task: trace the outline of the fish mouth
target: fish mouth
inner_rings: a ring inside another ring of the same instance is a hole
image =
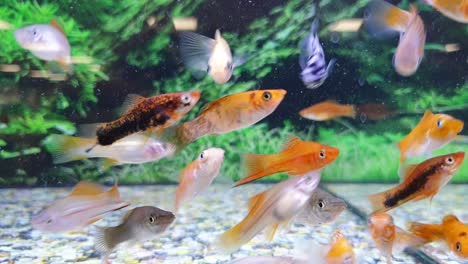
[[[163,215],[159,216],[157,220],[159,225],[166,226],[166,227],[173,223],[176,218],[174,214],[170,212],[168,212],[168,214]]]

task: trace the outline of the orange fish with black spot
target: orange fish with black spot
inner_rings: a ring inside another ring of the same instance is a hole
[[[409,166],[406,173],[403,178],[403,182],[391,189],[386,191],[368,196],[370,202],[375,213],[385,212],[410,201],[417,201],[428,198],[432,199],[450,180],[460,167],[464,160],[465,155],[464,151],[431,158],[419,164]]]
[[[272,174],[285,172],[286,173],[293,176],[297,176],[302,175],[308,172],[321,169],[333,162],[339,154],[339,149],[315,142],[302,140],[297,137],[294,137],[289,140],[280,153],[274,154],[248,154],[244,157],[248,173],[248,176],[235,183],[235,187],[254,181]]]
[[[226,96],[216,100],[205,106],[196,118],[164,132],[163,137],[167,138],[172,143],[178,146],[179,150],[199,138],[208,135],[220,135],[245,128],[255,124],[273,112],[283,100],[287,92],[282,89],[271,89],[267,90],[259,90],[243,92]]]
[[[446,114],[434,114],[430,111],[426,110],[421,120],[411,132],[402,140],[397,145],[400,151],[400,170],[399,174],[402,175],[404,171],[404,165],[407,159],[418,157],[425,155],[429,155],[434,151],[444,146],[454,140],[458,134],[462,131],[464,125],[463,121]]]
[[[124,105],[127,110],[120,118],[112,122],[106,123],[99,126],[96,131],[97,140],[97,144],[104,146],[111,145],[116,141],[136,132],[145,131],[150,132],[148,138],[152,132],[157,132],[174,124],[189,112],[193,108],[200,98],[200,91],[192,91],[190,92],[183,92],[163,94],[147,98],[136,95],[129,95]]]
[[[462,258],[468,258],[468,225],[460,221],[456,216],[452,215],[446,215],[443,219],[441,224],[426,224],[415,222],[411,222],[409,230],[415,235],[423,239],[426,243],[438,241],[444,241],[449,248],[458,256]]]
[[[396,226],[394,223],[393,217],[391,215],[384,213],[376,213],[369,216],[368,222],[369,230],[376,246],[383,256],[387,259],[387,263],[392,263],[391,259],[393,254],[397,254],[404,250],[405,248],[419,246],[423,244],[423,240],[420,238],[404,231]]]

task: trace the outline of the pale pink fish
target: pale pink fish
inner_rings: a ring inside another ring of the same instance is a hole
[[[210,148],[201,152],[197,159],[190,163],[181,173],[179,177],[179,185],[176,191],[175,208],[176,212],[182,204],[192,199],[199,194],[205,191],[219,173],[224,159],[224,150],[219,148]]]
[[[74,230],[78,230],[99,220],[107,213],[126,207],[130,204],[122,200],[118,190],[117,184],[106,192],[100,185],[82,181],[76,185],[70,194],[66,197],[56,201],[37,215],[32,218],[31,224],[36,229],[47,232],[65,232]]]
[[[20,28],[14,31],[14,35],[16,40],[23,48],[28,50],[39,59],[47,61],[55,61],[66,68],[68,68],[71,64],[70,45],[61,26],[53,19],[50,24],[36,24]]]
[[[370,31],[378,35],[386,34],[384,32],[395,31],[400,32],[400,37],[398,45],[393,58],[393,65],[397,73],[403,76],[409,76],[415,73],[424,55],[424,48],[426,37],[426,33],[423,21],[419,15],[416,6],[412,5],[411,4],[409,12],[401,9],[382,0],[375,0],[371,2],[370,13],[366,23]]]

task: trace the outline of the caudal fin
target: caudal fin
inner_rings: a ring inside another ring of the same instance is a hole
[[[409,24],[410,18],[410,13],[401,9],[382,0],[375,0],[371,2],[367,11],[367,15],[365,18],[365,25],[369,32],[378,37],[384,37],[391,34],[393,32],[404,32]]]
[[[85,159],[89,157],[85,150],[91,147],[96,144],[96,139],[92,138],[83,138],[64,135],[53,134],[46,138],[45,143],[46,148],[52,156],[54,164],[58,164],[78,160]]]
[[[372,194],[374,195],[369,195],[368,198],[373,210],[373,213],[382,213],[387,211],[391,209],[392,208],[387,208],[384,203],[386,198],[386,192],[380,192],[382,193]]]
[[[409,225],[409,231],[416,236],[422,238],[426,243],[443,239],[443,234],[442,225],[438,224],[425,224],[417,222],[411,222]]]
[[[110,243],[109,238],[107,234],[108,232],[108,228],[100,227],[96,226],[96,233],[94,239],[95,249],[102,255],[103,261],[107,261],[107,259],[109,255],[112,251],[113,247]]]
[[[251,182],[269,175],[268,168],[270,168],[272,164],[273,159],[273,155],[252,154],[248,154],[244,156],[244,161],[248,176],[240,180],[234,184],[234,188],[235,187]]]
[[[231,252],[241,247],[246,241],[243,241],[242,236],[242,222],[223,233],[219,238],[218,238],[215,244],[217,247],[225,252]]]

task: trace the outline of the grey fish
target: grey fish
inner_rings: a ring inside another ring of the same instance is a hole
[[[342,199],[338,198],[323,190],[317,188],[313,193],[309,199],[306,205],[297,218],[298,221],[305,224],[318,225],[326,223],[333,222],[347,207],[346,203]]]
[[[118,244],[130,240],[141,241],[149,240],[162,233],[168,228],[175,219],[174,213],[160,209],[156,207],[148,206],[141,206],[143,207],[138,207],[131,210],[123,217],[120,225],[114,227],[104,228],[98,228],[95,239],[95,248],[104,255],[104,260],[106,261],[107,257]]]
[[[318,19],[315,19],[312,24],[309,35],[301,41],[301,52],[299,60],[300,65],[302,70],[301,75],[302,80],[306,87],[310,89],[315,89],[322,85],[331,72],[336,59],[331,59],[327,67],[324,52],[319,40],[318,34],[318,30],[319,24]]]

